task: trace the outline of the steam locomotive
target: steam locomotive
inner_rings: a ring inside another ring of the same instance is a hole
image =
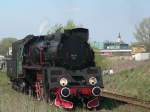
[[[12,57],[7,63],[7,74],[9,77],[13,88],[28,94],[32,94],[34,96],[38,99],[45,99],[48,101],[53,101],[56,106],[65,108],[70,109],[76,106],[76,101],[86,104],[87,108],[91,109],[99,106],[99,100],[102,87],[103,89],[103,84],[101,72],[100,68],[96,67],[94,59],[94,53],[92,49],[88,43],[89,33],[88,29],[82,28],[77,28],[69,30],[65,30],[64,33],[57,32],[49,35],[43,35],[39,36],[29,35],[22,39],[17,41],[12,44]]]

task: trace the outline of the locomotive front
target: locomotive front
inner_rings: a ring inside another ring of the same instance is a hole
[[[49,87],[54,88],[49,90],[56,95],[55,101],[55,105],[57,106],[61,106],[65,108],[73,108],[73,105],[77,104],[82,103],[86,104],[88,108],[94,108],[98,106],[99,106],[99,101],[101,90],[102,87],[103,89],[103,84],[101,74],[101,70],[97,67],[95,66],[94,57],[94,53],[87,41],[88,41],[88,29],[79,28],[77,29],[69,30],[65,32],[62,36],[60,43],[58,46],[57,55],[57,61],[56,66],[58,67],[51,67],[46,70],[46,73],[49,74]]]

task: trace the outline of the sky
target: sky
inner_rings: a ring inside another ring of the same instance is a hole
[[[102,42],[106,40],[115,41],[118,34],[120,32],[124,41],[128,43],[135,41],[134,37],[133,32],[135,32],[135,26],[141,22],[143,18],[150,17],[150,0],[4,0],[0,2],[0,38],[10,37],[14,37],[20,39],[24,38],[27,34],[32,34],[36,35],[45,34],[46,30],[56,24],[65,24],[69,20],[73,20],[77,25],[81,25],[84,27],[89,29],[90,33],[90,41],[97,41]]]

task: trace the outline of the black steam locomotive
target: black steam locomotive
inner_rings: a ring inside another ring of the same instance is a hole
[[[50,35],[38,36],[29,35],[23,39],[19,40],[12,44],[12,59],[8,60],[7,67],[7,73],[12,83],[12,87],[18,90],[29,94],[33,94],[37,99],[45,99],[49,101],[54,101],[56,106],[61,106],[64,108],[73,108],[76,101],[79,101],[86,104],[88,108],[94,108],[99,106],[99,100],[102,87],[103,89],[103,84],[102,80],[101,71],[98,67],[95,66],[94,57],[94,53],[89,44],[88,45],[88,40],[89,34],[88,29],[80,28],[74,28],[76,29],[68,30],[64,31],[64,33],[57,32]]]

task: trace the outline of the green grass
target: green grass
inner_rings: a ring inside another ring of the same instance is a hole
[[[9,80],[5,73],[0,72],[0,112],[61,112],[64,110],[60,108],[56,108],[53,104],[53,106],[51,106],[44,101],[38,101],[32,97],[29,97],[29,96],[22,93],[20,93],[12,89],[10,83],[9,85]],[[75,110],[75,112],[82,112],[86,110],[84,109],[79,109]]]
[[[108,68],[110,64],[110,61],[108,59],[103,56],[97,55],[95,55],[95,59],[96,65],[102,68],[103,69]]]
[[[5,73],[0,73],[0,112],[47,112],[48,104],[47,106],[45,102],[38,102],[33,99],[33,98],[26,95],[24,95],[21,93],[17,92],[12,89],[11,90],[11,85],[8,84],[8,80],[9,81]]]
[[[143,65],[137,68],[129,70],[121,71],[123,72],[110,76],[105,76],[103,77],[104,81],[105,89],[113,91],[119,93],[123,95],[126,95],[141,99],[145,100],[146,101],[150,101],[150,62],[149,62],[145,65]]]
[[[56,106],[51,106],[51,107],[46,103],[43,101],[37,101],[32,97],[27,96],[29,95],[25,95],[22,93],[16,92],[15,90],[11,89],[11,85],[7,83],[9,82],[9,80],[6,75],[5,73],[1,73],[0,71],[0,112],[63,112],[63,109],[59,108],[54,107]],[[117,102],[109,100],[110,99],[103,99],[103,101],[101,103],[101,112],[149,112],[148,110],[136,107],[134,107],[127,105],[121,104]],[[77,108],[72,112],[90,112],[84,108]]]

